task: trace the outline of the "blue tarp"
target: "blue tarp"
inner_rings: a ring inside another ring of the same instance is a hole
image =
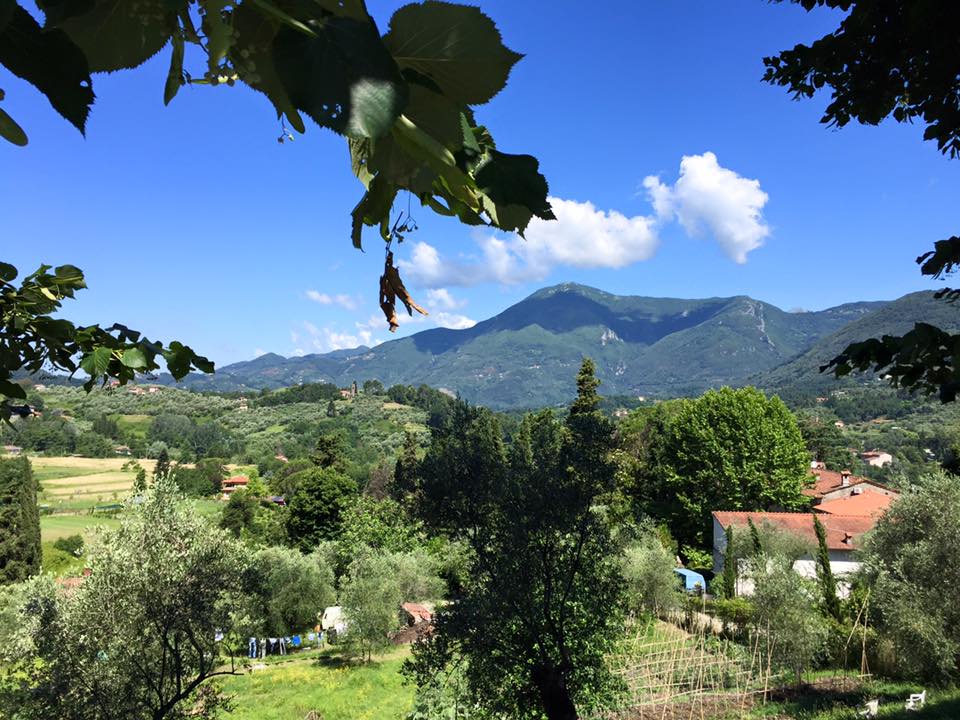
[[[675,568],[674,571],[682,580],[684,589],[689,592],[699,589],[705,592],[706,588],[706,580],[702,574],[683,568]]]

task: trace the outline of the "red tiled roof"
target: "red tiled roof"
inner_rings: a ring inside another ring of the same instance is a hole
[[[732,511],[714,511],[713,516],[725,530],[731,524],[737,527],[747,527],[749,518],[758,527],[765,523],[778,529],[796,534],[807,540],[814,546],[817,542],[813,513],[746,512]],[[859,548],[860,537],[874,526],[875,518],[867,516],[855,516],[828,514],[818,516],[826,531],[828,550],[849,550]]]
[[[224,480],[223,483],[225,485],[245,485],[249,483],[249,479],[244,476],[234,476]]]
[[[415,623],[426,622],[432,622],[432,614],[430,610],[421,604],[407,602],[401,605],[402,609],[412,617]]]
[[[867,492],[846,497],[823,502],[813,508],[816,513],[827,513],[836,515],[859,516],[869,517],[882,515],[887,510],[894,498],[884,494],[873,492]]]
[[[842,473],[827,470],[814,469],[810,471],[814,478],[814,484],[804,489],[803,492],[806,496],[817,498],[821,497],[827,493],[842,488]],[[886,488],[882,484],[867,478],[853,475],[849,475],[849,481],[848,486],[852,486],[863,483],[867,483],[876,486]]]

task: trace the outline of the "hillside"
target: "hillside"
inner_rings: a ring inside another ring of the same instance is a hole
[[[459,393],[469,400],[497,408],[536,407],[564,402],[573,395],[575,370],[584,356],[594,357],[606,393],[668,396],[698,392],[710,386],[740,383],[794,359],[823,338],[885,306],[882,302],[853,303],[817,312],[788,313],[772,305],[744,296],[687,300],[613,295],[593,288],[569,283],[542,289],[499,314],[465,330],[432,329],[371,348],[364,347],[327,354],[287,358],[274,354],[220,368],[214,377],[192,377],[186,382],[192,388],[229,391],[281,387],[307,382],[333,382],[344,386],[355,380],[378,379],[386,385],[424,383]]]
[[[960,330],[960,308],[940,300],[934,299],[932,292],[917,292],[902,297],[847,324],[817,341],[812,347],[786,363],[751,379],[754,384],[773,390],[811,392],[828,388],[838,382],[832,375],[819,373],[819,368],[843,351],[849,344],[871,338],[878,338],[884,335],[901,335],[913,328],[916,322],[923,321],[954,332]],[[853,381],[863,380],[865,376],[859,374]]]

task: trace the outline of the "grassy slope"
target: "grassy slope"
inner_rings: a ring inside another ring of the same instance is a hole
[[[225,679],[224,691],[233,697],[235,708],[227,717],[233,720],[285,720],[304,717],[313,709],[325,720],[401,720],[412,708],[413,688],[403,685],[400,667],[409,650],[404,648],[365,665],[344,665],[331,655],[321,655],[321,661],[305,660],[271,666],[267,669]]]
[[[859,691],[847,693],[807,693],[794,700],[770,703],[755,710],[751,717],[762,718],[774,718],[795,717],[810,720],[846,720],[856,717],[856,711],[862,709],[864,700],[880,699],[879,717],[891,720],[957,720],[960,716],[960,689],[927,689],[927,703],[921,711],[906,711],[905,700],[912,693],[918,692],[921,688],[907,683],[875,682],[869,684]]]

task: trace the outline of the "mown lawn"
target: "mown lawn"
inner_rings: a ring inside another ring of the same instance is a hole
[[[403,648],[366,664],[348,664],[335,654],[323,653],[316,659],[307,659],[271,666],[265,669],[225,679],[223,691],[232,696],[235,709],[226,717],[232,720],[298,720],[314,710],[325,720],[402,720],[412,707],[413,688],[403,684],[400,670],[403,660],[409,653],[409,648]]]
[[[85,514],[81,515],[44,515],[40,518],[42,542],[52,542],[59,538],[77,534],[82,535],[87,542],[93,537],[96,526],[104,526],[110,528],[118,526],[120,522],[118,518],[110,516],[95,516]]]

